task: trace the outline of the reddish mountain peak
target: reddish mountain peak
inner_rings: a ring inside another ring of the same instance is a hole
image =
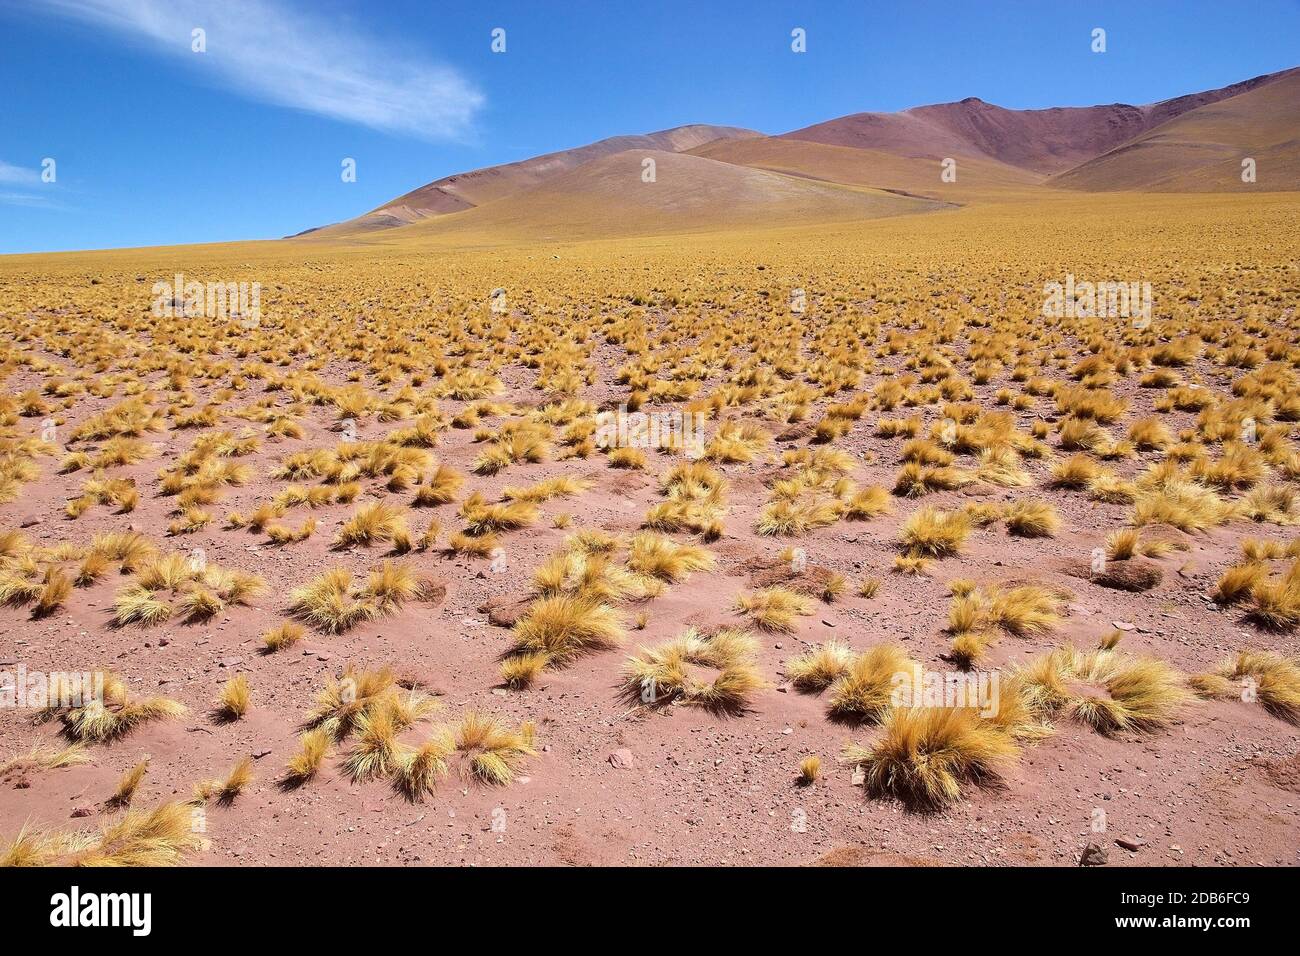
[[[897,113],[858,113],[784,134],[784,138],[877,150],[903,156],[933,158],[969,156],[985,157],[1040,174],[1056,174],[1096,157],[1184,113],[1270,84],[1300,71],[1296,68],[1251,79],[1222,88],[1195,93],[1143,106],[1118,103],[1103,105],[1022,110],[1008,109],[971,96],[956,102],[919,106]]]

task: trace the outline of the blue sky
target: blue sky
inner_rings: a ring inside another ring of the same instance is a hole
[[[854,111],[898,109],[972,96],[1016,108],[1158,100],[1300,65],[1300,0],[1218,2],[1139,0],[1123,2],[832,2],[583,0],[518,2],[409,0],[0,0],[0,253],[270,238],[357,215],[407,190],[451,173],[514,160],[607,137],[697,122],[737,125],[775,134]],[[1090,52],[1092,28],[1107,29],[1107,53]],[[807,53],[792,53],[790,30],[806,29]],[[491,31],[506,30],[506,53],[491,52]],[[194,27],[206,30],[206,53],[191,52]],[[356,182],[341,181],[341,161],[356,159]],[[42,159],[55,159],[55,182],[41,182]]]

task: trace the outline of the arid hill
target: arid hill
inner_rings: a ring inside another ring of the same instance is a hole
[[[1288,191],[1300,188],[1300,67],[1146,105],[1119,104],[1027,110],[1006,109],[975,97],[891,113],[856,113],[775,136],[729,126],[690,125],[642,135],[620,136],[518,162],[444,177],[405,194],[357,218],[310,232],[313,238],[388,237],[390,231],[424,223],[435,233],[486,234],[501,228],[507,235],[574,238],[716,230],[741,225],[812,225],[935,210],[954,204],[1022,198],[1057,190]],[[659,170],[654,185],[642,181],[642,162],[654,158]],[[1242,159],[1256,161],[1257,182],[1242,182]],[[956,175],[942,176],[944,159],[956,160]]]

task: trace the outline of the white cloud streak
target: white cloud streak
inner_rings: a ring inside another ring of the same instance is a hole
[[[465,139],[484,100],[482,93],[454,69],[386,47],[381,41],[361,35],[349,27],[273,0],[43,0],[46,11],[102,27],[143,42],[156,51],[187,60],[191,68],[215,82],[255,99],[385,131],[429,139]],[[198,27],[206,31],[206,53],[191,52],[191,31]]]
[[[40,195],[21,193],[12,193],[0,191],[0,204],[17,206],[41,208],[63,208]]]
[[[37,170],[9,164],[0,159],[0,184],[21,186],[34,185],[40,182],[40,176]]]

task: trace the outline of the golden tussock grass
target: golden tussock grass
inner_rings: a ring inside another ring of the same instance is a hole
[[[756,626],[764,631],[791,632],[796,628],[797,617],[810,615],[813,611],[813,604],[807,597],[795,591],[778,586],[738,596],[734,606],[735,610],[748,618]]]
[[[246,675],[240,673],[225,683],[219,693],[217,705],[214,712],[219,721],[232,722],[243,718],[247,713],[251,705],[251,691]]]
[[[80,765],[88,762],[90,758],[83,744],[75,743],[64,747],[51,747],[38,744],[26,752],[14,756],[0,763],[0,778],[15,772],[40,771]]]
[[[124,774],[120,779],[113,793],[106,801],[106,806],[110,808],[122,808],[129,806],[148,770],[150,759],[147,754],[143,759]]]
[[[1060,594],[1045,586],[1031,583],[1006,588],[996,585],[980,588],[963,586],[954,591],[949,613],[947,629],[952,639],[950,658],[962,667],[968,668],[983,659],[1002,631],[1017,637],[1035,636],[1051,631],[1061,620],[1064,603]]]
[[[72,740],[84,743],[104,743],[122,738],[141,725],[152,721],[178,718],[188,712],[179,702],[160,696],[139,699],[131,697],[122,679],[114,673],[100,670],[90,673],[88,682],[85,675],[66,675],[50,682],[49,701],[37,718],[42,721],[57,717],[61,721],[64,732]]]
[[[517,653],[545,653],[551,661],[564,662],[580,654],[610,648],[620,643],[624,632],[623,623],[614,607],[587,598],[564,595],[538,598],[513,627]]]
[[[924,506],[906,519],[899,535],[899,543],[908,556],[940,558],[953,556],[959,554],[971,530],[971,521],[968,515],[961,511],[944,511],[928,506]]]
[[[738,713],[746,709],[753,694],[768,685],[757,669],[757,645],[751,634],[726,628],[710,634],[691,629],[676,638],[654,647],[642,647],[625,665],[624,696],[630,700],[637,700],[649,706],[662,706],[679,701],[717,712]]]
[[[355,545],[370,546],[378,543],[399,542],[409,534],[405,518],[401,510],[382,501],[377,501],[359,507],[340,529],[334,541],[334,548],[345,548]]]
[[[1003,770],[1016,759],[1019,749],[1013,738],[996,725],[980,718],[975,711],[963,708],[925,707],[892,709],[883,723],[881,738],[869,746],[851,745],[844,750],[844,762],[862,768],[865,789],[873,796],[897,799],[909,807],[921,811],[935,811],[959,799],[968,787],[998,785]]]
[[[819,756],[813,755],[803,759],[800,764],[797,779],[798,784],[802,786],[811,786],[815,784],[821,773],[822,762]]]
[[[306,633],[304,628],[294,622],[284,621],[264,632],[261,638],[264,651],[268,653],[272,653],[292,647],[299,642]]]
[[[466,759],[470,775],[482,782],[494,785],[506,785],[513,781],[523,760],[535,755],[535,726],[530,722],[525,722],[518,728],[512,728],[493,717],[474,711],[467,711],[451,732],[456,751]]]
[[[876,645],[855,656],[844,671],[830,686],[827,711],[835,719],[857,723],[873,723],[881,721],[893,706],[896,674],[912,672],[913,663],[903,650],[893,645]]]
[[[1061,520],[1059,515],[1050,503],[1029,499],[1023,499],[1012,503],[1005,511],[1004,520],[1009,533],[1023,537],[1054,537],[1061,525]]]
[[[1034,712],[1046,720],[1061,716],[1080,722],[1105,735],[1115,735],[1127,732],[1151,732],[1173,723],[1192,696],[1185,687],[1182,676],[1162,661],[1155,658],[1129,655],[1117,650],[1101,649],[1085,651],[1066,645],[1032,661],[1020,671],[1028,701]]]
[[[1198,695],[1208,699],[1238,698],[1249,703],[1256,700],[1275,716],[1290,723],[1300,723],[1300,662],[1273,652],[1245,649],[1211,672],[1195,675],[1189,681]]]
[[[351,572],[341,567],[331,568],[309,583],[292,591],[288,610],[300,620],[319,631],[333,634],[342,633],[363,622],[380,619],[400,611],[407,602],[422,600],[426,595],[427,583],[418,576],[409,565],[395,561],[384,561],[370,571],[364,583],[355,581]]]
[[[253,758],[249,756],[240,760],[224,777],[199,784],[195,789],[195,798],[199,803],[214,800],[219,806],[231,806],[253,780]]]
[[[98,832],[38,830],[24,828],[8,845],[0,849],[0,866],[150,867],[173,866],[181,864],[187,856],[202,849],[204,842],[193,827],[193,806],[187,802],[177,801],[162,804],[150,810],[129,810],[122,816],[106,823]]]

